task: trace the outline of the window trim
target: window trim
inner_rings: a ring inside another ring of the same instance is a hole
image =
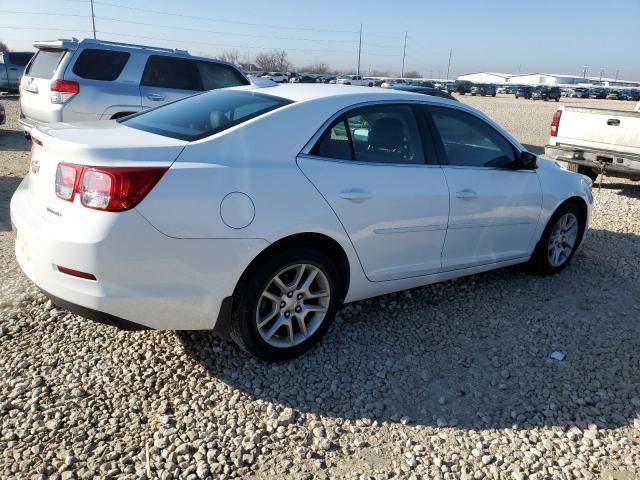
[[[522,150],[515,145],[512,141],[492,125],[479,116],[460,108],[430,104],[424,106],[423,111],[429,125],[431,131],[440,165],[444,167],[457,168],[509,171],[531,171],[529,170],[516,169],[508,167],[493,167],[474,165],[454,165],[449,163],[442,139],[441,135],[433,118],[433,108],[439,108],[456,111],[470,116],[482,122],[497,135],[504,139],[511,147],[516,160],[522,152],[527,150]]]
[[[440,166],[427,160],[430,158],[438,159],[432,143],[427,148],[425,145],[425,138],[426,132],[423,131],[424,126],[421,121],[422,114],[416,106],[423,105],[429,105],[418,101],[410,101],[387,100],[383,101],[363,102],[346,107],[340,110],[330,117],[311,138],[302,150],[297,154],[310,158],[338,162],[348,162],[352,164],[376,166],[376,165],[406,167],[425,166]],[[377,106],[402,107],[408,108],[414,116],[418,133],[418,137],[423,157],[423,162],[419,163],[393,163],[381,162],[361,161],[355,160],[355,154],[347,119],[350,114],[364,108],[377,107]],[[348,133],[351,159],[340,159],[315,155],[310,153],[328,130],[334,128],[340,121],[344,122]]]

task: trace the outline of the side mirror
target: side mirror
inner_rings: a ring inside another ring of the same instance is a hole
[[[525,151],[520,154],[520,156],[516,162],[516,169],[532,170],[537,168],[537,156],[531,152]]]

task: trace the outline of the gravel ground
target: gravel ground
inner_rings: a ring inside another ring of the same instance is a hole
[[[263,364],[248,357],[233,345],[202,333],[120,332],[54,308],[23,275],[15,262],[8,215],[9,196],[28,167],[28,149],[16,125],[17,99],[2,97],[10,118],[0,133],[0,478],[238,478],[261,479],[274,478],[571,479],[575,478],[638,479],[640,470],[640,184],[607,178],[595,192],[596,202],[591,234],[569,268],[557,276],[540,278],[512,268],[360,302],[345,307],[320,345],[303,357],[286,364]],[[482,109],[534,150],[544,146],[555,103],[498,98],[465,97],[461,100]],[[578,100],[567,102],[629,109],[632,103]],[[562,362],[549,357],[554,350],[567,356]]]

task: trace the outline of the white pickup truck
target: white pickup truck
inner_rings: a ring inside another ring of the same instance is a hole
[[[588,176],[593,180],[600,174],[640,181],[640,112],[563,106],[555,114],[551,123],[550,142],[545,148],[545,155],[559,161],[567,162],[570,169]]]
[[[337,77],[336,84],[352,85],[359,86],[367,86],[372,87],[374,82],[370,79],[366,79],[358,75],[349,75],[345,76]]]

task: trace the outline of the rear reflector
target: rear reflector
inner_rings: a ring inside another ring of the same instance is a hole
[[[79,83],[74,81],[60,80],[55,80],[50,83],[50,99],[51,103],[57,104],[61,104],[66,102],[75,94],[79,93],[80,89]]]
[[[555,113],[552,120],[550,132],[550,136],[555,137],[557,137],[559,126],[560,121],[562,113],[562,109],[555,112]]]
[[[68,268],[60,266],[57,266],[57,270],[61,273],[72,276],[84,279],[91,280],[97,280],[95,276],[92,274],[75,270]]]
[[[160,179],[169,167],[93,167],[61,163],[57,166],[56,177],[56,193],[59,198],[72,202],[76,193],[80,195],[80,201],[85,207],[94,209],[117,212],[133,208],[144,198]]]

